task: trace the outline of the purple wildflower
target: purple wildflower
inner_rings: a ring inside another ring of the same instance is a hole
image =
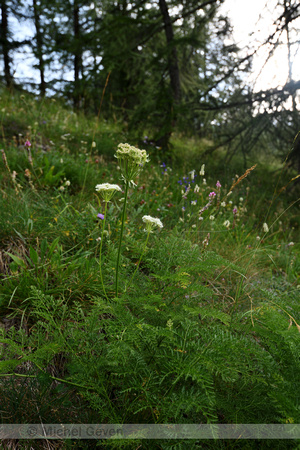
[[[104,220],[104,215],[100,213],[96,215],[98,216],[97,217],[102,220]]]

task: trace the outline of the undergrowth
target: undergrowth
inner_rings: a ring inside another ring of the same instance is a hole
[[[299,245],[297,241],[299,204],[296,191],[281,190],[289,181],[283,178],[272,192],[253,180],[262,169],[253,165],[246,171],[230,178],[209,171],[210,161],[204,161],[195,169],[181,169],[163,161],[145,161],[131,179],[113,156],[121,139],[125,140],[120,130],[103,123],[99,127],[58,107],[54,102],[37,106],[33,99],[6,97],[6,105],[2,113],[1,222],[0,369],[1,423],[65,423],[208,424],[212,423],[278,424],[299,423],[300,386],[299,347],[300,317],[299,294]],[[100,440],[94,443],[103,448],[256,448],[257,442],[217,441],[150,441],[138,440]],[[262,448],[297,448],[297,441],[258,441]],[[65,440],[62,448],[89,448],[90,443]],[[33,444],[28,441],[16,443],[17,449]],[[31,103],[27,117],[19,110]],[[42,441],[34,441],[35,448],[45,448]],[[103,196],[107,189],[114,194],[111,198]]]

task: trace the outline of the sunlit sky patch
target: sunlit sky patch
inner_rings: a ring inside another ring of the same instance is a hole
[[[278,41],[274,54],[268,60],[268,55],[271,49],[268,45],[260,47],[275,30],[274,20],[282,11],[279,10],[275,11],[277,0],[226,0],[221,8],[221,13],[228,15],[233,26],[233,38],[243,50],[243,55],[252,53],[254,50],[259,49],[254,57],[252,71],[248,78],[247,82],[251,83],[256,91],[266,89],[284,86],[288,80],[287,36],[285,32],[282,33]],[[34,59],[30,54],[30,50],[28,47],[26,55],[22,54],[17,54],[14,56],[15,76],[21,80],[24,76],[33,79],[37,82],[39,79],[37,71],[32,71],[32,66]],[[300,50],[298,56],[299,42],[292,45],[292,51],[293,65],[292,70],[293,80],[300,80]],[[34,30],[23,22],[20,27],[17,21],[12,18],[12,23],[14,30],[14,37],[23,39],[25,34],[28,37],[33,36]],[[72,80],[73,76],[71,70],[68,74],[64,73],[64,79]],[[298,40],[296,31],[291,31],[292,42]],[[300,28],[300,19],[296,19],[295,23],[298,29]]]
[[[257,48],[261,47],[254,57],[253,64],[253,70],[249,78],[250,83],[254,83],[255,91],[271,88],[284,86],[288,80],[288,62],[287,39],[286,31],[282,33],[278,41],[278,44],[272,56],[268,59],[269,53],[272,47],[268,45],[260,47],[276,29],[276,25],[274,25],[274,19],[280,15],[282,11],[278,9],[275,11],[277,0],[226,0],[221,9],[224,14],[228,13],[234,29],[233,36],[235,40],[244,51],[250,53]],[[299,49],[299,43],[295,42],[291,49],[293,66],[292,67],[292,77],[295,81],[300,79],[300,54],[296,55]],[[297,41],[297,31],[290,30],[291,42]],[[300,19],[296,19],[294,25],[297,23],[297,28],[300,29]]]

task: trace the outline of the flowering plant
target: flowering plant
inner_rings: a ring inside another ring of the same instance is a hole
[[[122,192],[121,188],[118,185],[114,184],[106,183],[102,183],[104,184],[97,184],[95,188],[97,192],[99,192],[105,202],[106,202],[110,201],[113,196],[117,191]]]
[[[268,233],[269,229],[268,225],[266,224],[268,223],[263,223],[263,229],[264,233]]]
[[[124,180],[135,185],[133,180],[139,173],[144,164],[149,161],[148,155],[145,150],[141,150],[137,148],[126,143],[124,144],[120,143],[118,146],[115,156],[117,158],[122,174]]]
[[[122,178],[125,182],[125,192],[122,216],[121,228],[119,245],[117,258],[116,275],[116,296],[118,296],[118,282],[119,268],[121,247],[126,211],[127,199],[128,195],[128,191],[130,184],[136,186],[133,180],[139,173],[144,164],[149,161],[148,156],[145,150],[141,150],[137,148],[126,143],[120,143],[114,156],[117,158],[122,174]]]
[[[163,228],[163,225],[160,219],[152,217],[148,215],[146,215],[142,217],[143,222],[146,224],[146,227],[144,231],[151,233],[155,227]]]
[[[99,265],[101,282],[105,296],[107,297],[103,281],[101,268],[102,264],[101,262],[102,250],[103,239],[105,226],[105,221],[107,210],[107,204],[111,199],[115,193],[115,192],[119,191],[119,192],[123,191],[121,189],[118,185],[114,184],[106,183],[102,183],[104,184],[98,184],[95,188],[97,192],[99,192],[101,196],[105,203],[105,209],[104,214],[100,213],[96,216],[103,221],[102,231],[102,235],[100,239],[100,244]]]
[[[160,219],[147,215],[146,215],[142,217],[143,222],[146,224],[146,228],[143,230],[148,233],[147,234],[146,241],[142,252],[139,260],[136,266],[136,268],[130,280],[127,284],[125,290],[125,292],[128,288],[138,269],[143,256],[146,249],[150,234],[151,233],[152,233],[154,228],[158,227],[159,228],[163,228],[163,225]]]

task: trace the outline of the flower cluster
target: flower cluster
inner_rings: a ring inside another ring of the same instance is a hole
[[[139,173],[144,164],[149,161],[148,155],[145,150],[141,150],[137,148],[126,143],[124,144],[120,143],[118,146],[115,156],[117,158],[122,174],[124,180],[133,184],[133,180]]]
[[[146,224],[146,227],[144,231],[145,231],[149,233],[156,227],[163,228],[163,225],[159,218],[154,218],[148,215],[146,215],[142,217],[143,222]]]
[[[191,176],[191,180],[194,181],[196,175],[196,171],[195,170],[191,170],[193,171],[189,172]]]
[[[202,242],[203,247],[205,250],[205,246],[206,248],[209,244],[210,237],[210,233],[208,233],[206,237]]]
[[[269,228],[267,224],[268,223],[263,223],[263,229],[264,233],[268,233],[269,232]]]
[[[121,188],[118,185],[114,184],[106,183],[102,183],[104,184],[97,184],[95,188],[97,192],[99,192],[105,202],[107,202],[111,200],[116,191],[122,192]]]
[[[216,196],[216,194],[214,191],[209,193],[209,200],[207,204],[203,207],[202,208],[199,212],[199,220],[201,217],[203,212],[209,208],[212,204],[213,200]],[[213,220],[212,218],[211,220]]]
[[[185,201],[187,198],[188,193],[190,192],[191,188],[190,184],[187,186],[186,187],[185,191],[183,190],[181,191],[182,197]]]
[[[167,168],[165,163],[163,161],[162,165],[159,166],[163,168],[163,172],[161,172],[163,176],[167,171],[169,169]]]
[[[182,186],[183,184],[185,188],[186,191],[190,185],[191,181],[193,183],[195,183],[195,179],[196,175],[194,172],[196,171],[192,171],[191,173],[190,171],[191,179],[189,179],[188,175],[187,177],[183,177],[182,180],[180,179],[176,182]]]

